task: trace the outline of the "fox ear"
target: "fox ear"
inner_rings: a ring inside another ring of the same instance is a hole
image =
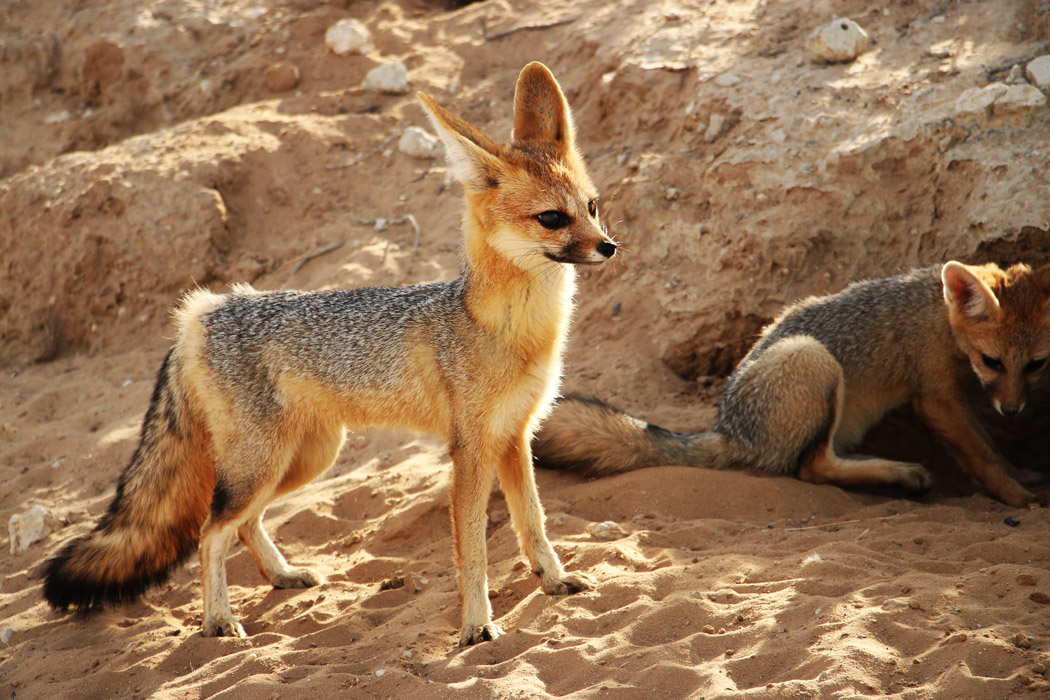
[[[556,80],[548,68],[539,62],[532,62],[525,66],[519,76],[516,86],[514,100],[514,120],[512,138],[516,141],[534,141],[554,144],[563,157],[575,149],[575,130],[569,106]]]
[[[466,186],[480,191],[498,185],[503,169],[500,163],[503,148],[471,125],[442,107],[429,95],[421,92],[417,94],[427,111],[431,122],[445,146],[446,158],[454,177]]]
[[[989,317],[997,314],[1000,307],[998,299],[986,283],[967,266],[955,261],[950,261],[943,266],[941,273],[944,299],[949,308],[972,320]]]

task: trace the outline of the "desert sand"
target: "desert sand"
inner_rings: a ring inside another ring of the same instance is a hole
[[[974,108],[967,91],[1016,80],[1030,59],[1050,52],[1050,10],[1039,2],[730,2],[490,0],[455,9],[438,2],[125,0],[40,3],[24,0],[0,5],[0,412],[0,519],[45,506],[61,526],[20,552],[0,541],[0,693],[5,699],[188,698],[707,698],[1025,698],[1050,694],[1050,522],[1044,508],[1015,509],[986,497],[904,409],[876,432],[864,450],[926,462],[937,476],[933,490],[920,498],[802,483],[792,478],[667,466],[597,480],[538,470],[549,531],[567,567],[595,578],[595,590],[567,597],[544,596],[521,558],[499,489],[489,504],[489,587],[502,638],[469,648],[457,647],[459,611],[448,519],[449,462],[444,445],[426,436],[378,431],[352,435],[329,473],[271,507],[265,522],[290,561],[319,569],[328,582],[309,590],[272,590],[239,543],[228,561],[231,601],[248,638],[201,638],[199,565],[195,556],[140,601],[82,617],[51,611],[40,597],[42,562],[65,541],[87,531],[112,499],[118,474],[129,458],[171,333],[168,311],[186,289],[248,282],[260,288],[318,289],[431,282],[456,278],[461,195],[440,158],[412,158],[396,145],[404,127],[429,127],[416,97],[363,90],[364,75],[380,64],[403,60],[413,90],[424,90],[495,138],[509,137],[513,83],[525,62],[546,62],[566,90],[606,220],[625,250],[610,266],[582,272],[563,389],[596,396],[670,429],[700,430],[713,424],[721,382],[758,333],[787,302],[840,289],[851,281],[948,260],[1050,262],[1050,113],[1045,102],[998,99]],[[991,417],[978,392],[973,397],[1028,485],[1045,497],[1050,426],[1045,379],[1032,407],[1010,424]],[[836,16],[853,18],[871,35],[871,48],[849,64],[817,64],[805,53],[806,36]],[[368,26],[376,46],[365,55],[338,56],[324,48],[326,28],[351,16]]]

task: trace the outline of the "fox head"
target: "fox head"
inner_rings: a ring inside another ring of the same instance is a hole
[[[532,62],[521,71],[515,88],[512,142],[501,146],[472,126],[440,106],[427,94],[418,94],[444,144],[452,175],[463,184],[469,205],[465,216],[468,256],[481,256],[490,248],[522,270],[533,270],[553,263],[601,264],[614,255],[618,247],[609,237],[599,218],[596,189],[588,176],[575,142],[575,130],[567,101],[551,72],[542,63]]]
[[[1004,270],[995,265],[969,266],[953,261],[944,265],[941,273],[944,298],[948,309],[951,328],[960,347],[969,359],[974,372],[987,392],[996,410],[1004,416],[1014,416],[1025,407],[1029,386],[1036,382],[1045,370],[1050,352],[1050,264],[1033,271],[1028,265],[1018,264]]]

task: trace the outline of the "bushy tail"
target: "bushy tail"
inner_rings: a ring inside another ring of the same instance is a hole
[[[723,469],[731,463],[726,437],[713,431],[694,434],[675,433],[637,419],[596,399],[568,396],[560,400],[534,437],[532,449],[539,466],[576,471],[597,476],[608,475],[658,465],[685,465]]]
[[[134,600],[149,587],[167,579],[173,568],[184,560],[196,546],[201,526],[207,515],[214,488],[214,464],[210,456],[207,436],[197,414],[190,406],[179,381],[177,362],[170,351],[160,370],[149,408],[143,423],[139,445],[118,482],[116,497],[93,531],[66,544],[46,565],[43,595],[53,608],[65,609],[71,606],[82,608]]]

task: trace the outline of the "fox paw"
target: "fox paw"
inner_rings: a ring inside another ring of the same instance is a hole
[[[1033,503],[1037,504],[1044,505],[1045,499],[1026,489],[1018,483],[1014,482],[1007,487],[989,494],[1008,505],[1019,508],[1024,508]]]
[[[548,577],[541,574],[541,587],[545,594],[552,595],[565,595],[572,594],[591,589],[595,587],[595,582],[588,576],[581,574],[563,574],[560,578]]]
[[[247,636],[245,631],[241,624],[231,618],[224,620],[206,620],[203,625],[202,630],[202,636],[207,637],[238,637],[243,638]]]
[[[460,640],[460,646],[469,646],[478,643],[488,641],[493,641],[499,637],[504,631],[492,621],[481,625],[465,625]]]
[[[933,480],[932,476],[927,469],[920,465],[916,464],[906,464],[900,470],[898,477],[898,482],[904,489],[908,495],[913,496],[923,495],[929,491],[933,484]]]
[[[271,583],[275,588],[284,589],[307,588],[319,585],[324,582],[324,578],[319,574],[309,569],[303,568],[291,569],[281,573],[275,573],[271,575]]]

